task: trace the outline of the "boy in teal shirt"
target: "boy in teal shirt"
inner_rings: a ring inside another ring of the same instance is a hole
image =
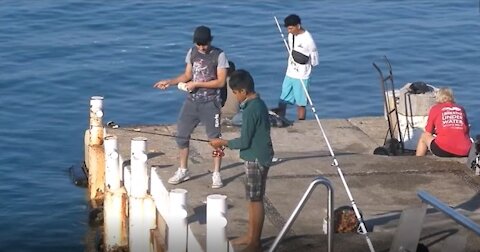
[[[232,244],[237,245],[239,244],[246,245],[245,251],[261,251],[261,236],[264,220],[264,206],[263,199],[268,171],[271,164],[274,152],[270,135],[270,125],[268,109],[264,102],[255,91],[253,77],[245,70],[238,70],[233,72],[230,78],[229,84],[243,111],[242,118],[241,136],[239,138],[228,140],[217,138],[210,140],[210,145],[217,149],[225,146],[231,149],[240,149],[240,157],[245,161],[246,189],[246,196],[249,201],[248,208],[248,230],[246,234],[236,239],[232,240]]]

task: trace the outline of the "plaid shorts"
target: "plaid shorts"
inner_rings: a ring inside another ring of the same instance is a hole
[[[245,161],[244,165],[245,169],[245,181],[246,197],[251,201],[259,201],[263,200],[263,197],[265,193],[265,189],[267,176],[269,168],[261,165],[256,161]]]

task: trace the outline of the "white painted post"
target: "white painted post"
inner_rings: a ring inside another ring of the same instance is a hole
[[[129,205],[129,248],[131,252],[144,252],[152,250],[151,239],[151,234],[150,230],[156,228],[156,208],[153,199],[150,195],[147,195],[148,185],[147,160],[148,158],[146,152],[147,138],[143,137],[134,137],[131,142],[131,173]]]
[[[102,144],[103,142],[103,135],[104,131],[102,122],[103,118],[103,99],[105,99],[101,96],[92,96],[90,102],[90,145]]]
[[[131,189],[130,196],[135,197],[143,197],[147,195],[148,185],[148,179],[147,166],[146,162],[148,158],[146,154],[147,138],[143,137],[134,137],[131,142]]]
[[[106,136],[104,142],[106,162],[105,176],[106,186],[106,191],[114,191],[120,188],[120,184],[121,176],[119,166],[119,161],[118,144],[116,136]]]
[[[187,251],[187,214],[186,206],[187,190],[183,189],[172,189],[169,194],[169,213],[167,222],[168,228],[168,242],[167,244],[169,252],[183,252]]]
[[[104,202],[104,235],[105,251],[109,252],[118,250],[118,248],[127,246],[128,244],[126,222],[127,214],[127,198],[125,189],[120,187],[119,155],[118,150],[117,136],[107,136],[104,141],[106,165],[105,174],[105,186],[106,190]]]
[[[147,196],[141,198],[135,197],[129,197],[129,252],[145,252],[152,251],[151,236],[151,229],[156,229],[156,210],[154,202],[152,198],[153,197]]]
[[[207,197],[207,252],[227,252],[229,247],[228,240],[226,234],[226,227],[227,223],[226,212],[227,205],[226,204],[226,200],[227,196],[218,194],[214,194]]]

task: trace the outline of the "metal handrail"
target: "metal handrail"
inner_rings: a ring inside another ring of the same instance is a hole
[[[459,224],[470,230],[474,232],[480,236],[480,225],[474,222],[469,218],[457,212],[453,209],[432,195],[425,191],[421,190],[417,192],[418,197],[424,202],[432,206],[436,209],[442,212],[455,221]]]
[[[310,197],[312,192],[318,184],[324,184],[328,191],[328,198],[327,223],[328,228],[327,231],[328,242],[327,244],[328,248],[328,252],[333,252],[333,236],[332,238],[333,230],[333,221],[332,223],[333,215],[333,199],[334,201],[333,192],[333,188],[330,181],[323,177],[318,177],[312,181],[295,209],[283,227],[279,234],[276,238],[269,250],[269,252],[274,252],[280,242],[290,228],[293,223],[304,206],[306,202]]]

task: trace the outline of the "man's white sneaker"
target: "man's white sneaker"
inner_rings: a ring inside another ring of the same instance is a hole
[[[217,189],[223,187],[223,185],[220,173],[218,172],[213,172],[212,177],[212,186],[210,186],[214,189]]]
[[[188,180],[189,179],[190,179],[189,171],[187,169],[183,168],[178,168],[174,175],[170,179],[169,177],[168,183],[173,184],[175,185]]]

